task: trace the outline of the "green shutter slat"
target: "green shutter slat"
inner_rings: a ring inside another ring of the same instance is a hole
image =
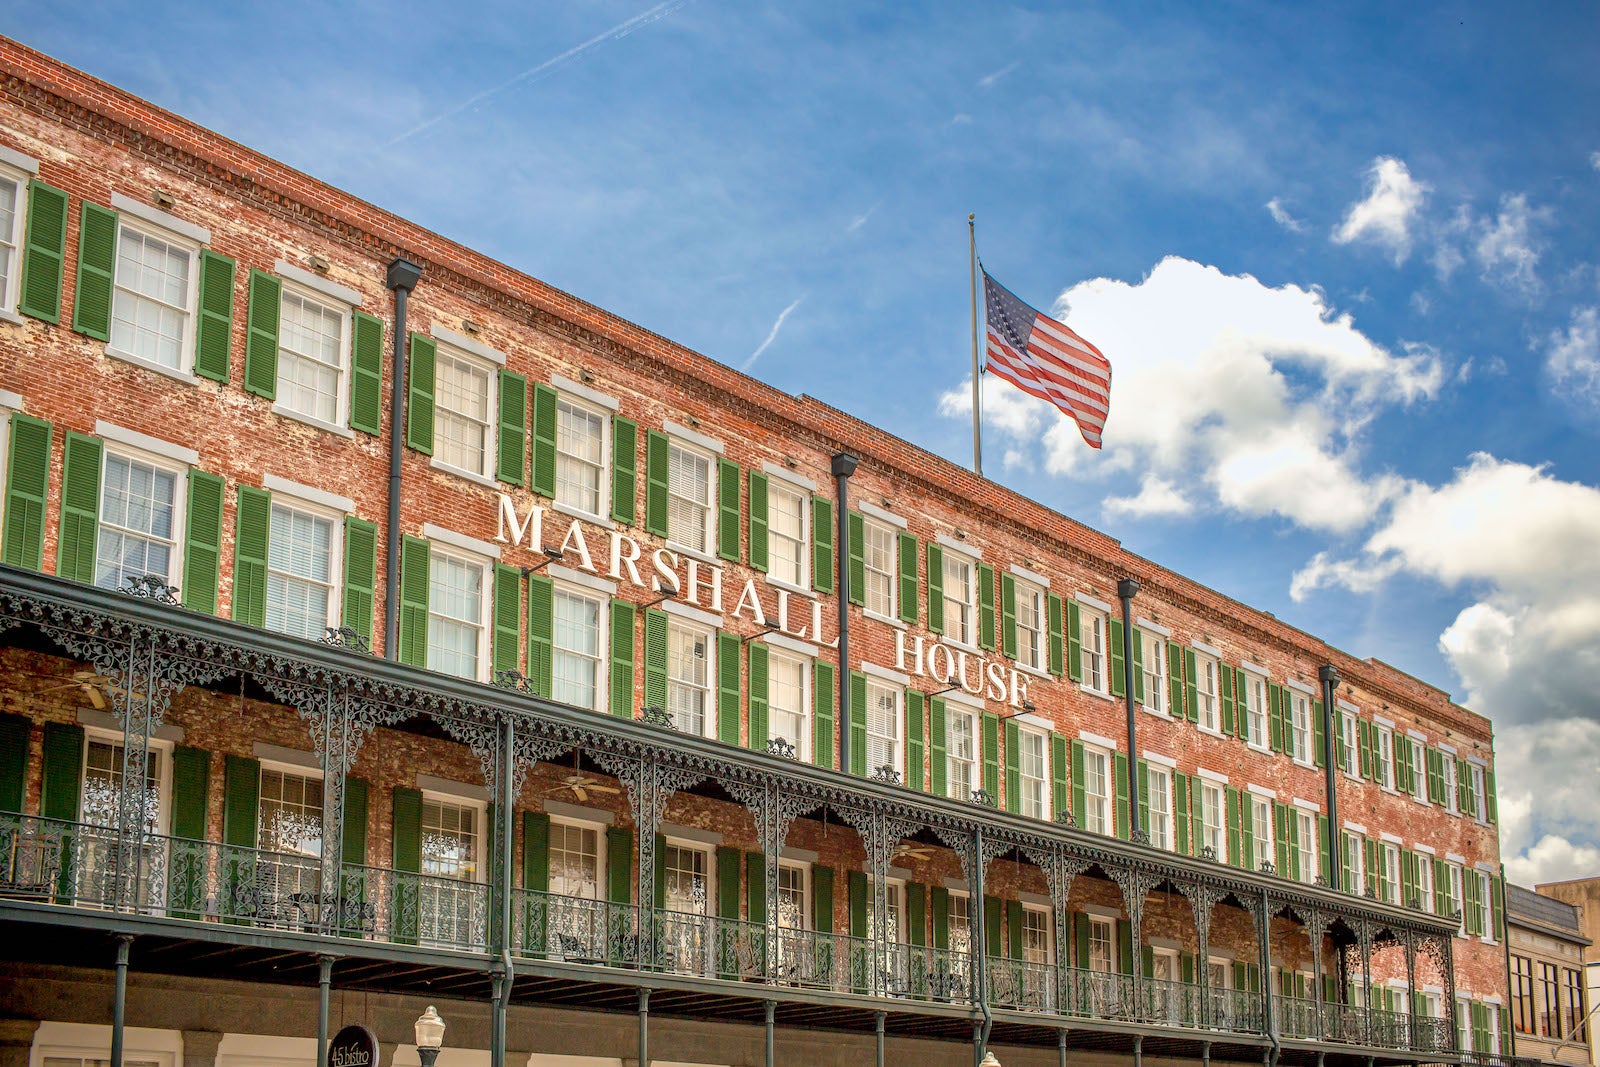
[[[1048,669],[1051,674],[1057,677],[1063,676],[1064,669],[1063,601],[1057,594],[1047,594],[1048,658]]]
[[[1149,825],[1149,776],[1148,763],[1142,759],[1138,759],[1135,765],[1134,799],[1138,805],[1139,821],[1140,828],[1148,835]]]
[[[763,641],[753,641],[748,644],[748,684],[749,688],[748,745],[752,750],[765,751],[769,741],[769,648]],[[789,739],[799,747],[800,739]]]
[[[748,477],[749,510],[748,521],[748,532],[750,564],[757,571],[767,572],[769,568],[769,484],[767,474],[752,470]]]
[[[1283,697],[1282,691],[1277,685],[1269,683],[1267,687],[1268,695],[1269,747],[1274,752],[1282,752],[1284,747],[1282,727],[1281,704]]]
[[[850,671],[850,688],[849,713],[851,772],[859,776],[865,776],[870,772],[867,763],[867,678],[862,672]]]
[[[666,614],[657,608],[647,608],[645,612],[644,635],[644,706],[665,709],[667,704],[667,645],[668,623]]]
[[[1115,806],[1116,836],[1124,840],[1129,839],[1129,773],[1128,758],[1126,754],[1118,752],[1113,754],[1115,789]]]
[[[1192,648],[1185,648],[1184,653],[1185,683],[1185,706],[1187,719],[1191,722],[1197,722],[1199,717],[1198,684],[1198,675],[1196,653]]]
[[[347,516],[344,522],[344,586],[341,622],[370,642],[373,636],[375,603],[377,530],[376,524],[353,516]]]
[[[736,463],[725,459],[718,459],[717,467],[717,552],[720,557],[737,563],[741,558],[740,469]]]
[[[635,692],[635,631],[636,609],[633,604],[620,598],[612,598],[610,606],[610,679],[609,710],[612,715],[630,719],[634,717]]]
[[[719,632],[717,636],[718,712],[718,739],[725,744],[736,745],[740,744],[741,722],[740,708],[741,700],[741,641],[737,633]]]
[[[1133,974],[1135,967],[1134,948],[1132,924],[1126,920],[1116,920],[1117,927],[1119,964],[1120,971],[1124,974]]]
[[[102,341],[109,341],[118,225],[118,212],[84,200],[81,207],[77,273],[74,300],[73,330]]]
[[[546,812],[524,811],[522,815],[523,843],[522,870],[522,888],[534,892],[548,892],[549,884],[550,817]]]
[[[28,213],[24,238],[24,256],[18,310],[23,314],[52,323],[59,323],[64,272],[68,209],[68,195],[62,190],[37,180],[30,180],[28,187]]]
[[[521,571],[516,567],[496,563],[494,568],[493,587],[493,610],[492,659],[494,672],[518,670],[520,655]],[[541,691],[541,696],[549,693]]]
[[[996,645],[995,620],[995,572],[993,567],[984,563],[979,563],[977,569],[979,620],[979,644],[982,649],[993,651]]]
[[[812,871],[813,905],[812,912],[813,926],[816,932],[825,934],[834,932],[834,871],[830,866],[814,866]]]
[[[999,802],[999,765],[1000,761],[999,744],[999,725],[998,714],[985,711],[980,718],[980,733],[982,768],[982,786],[993,802]]]
[[[1485,805],[1487,821],[1492,825],[1496,825],[1498,821],[1496,780],[1494,771],[1485,771]]]
[[[868,889],[867,876],[863,871],[847,871],[847,897],[849,929],[849,936],[862,939],[868,937]]]
[[[406,444],[413,449],[428,455],[433,455],[437,358],[437,344],[431,339],[413,331],[409,337],[409,364],[407,383]]]
[[[659,537],[667,536],[669,498],[668,493],[669,463],[669,440],[665,434],[652,430],[647,432],[646,463],[646,508],[645,527],[648,532]]]
[[[497,476],[500,481],[520,487],[525,482],[526,457],[528,385],[525,376],[501,368],[498,374]]]
[[[98,439],[70,431],[65,436],[57,567],[57,576],[91,585],[96,579],[96,548],[99,520],[99,506],[103,445]]]
[[[833,768],[836,750],[835,721],[835,694],[834,690],[836,670],[833,664],[818,661],[813,664],[814,730],[814,762],[818,767]]]
[[[421,838],[422,794],[418,789],[396,785],[392,793],[392,866],[397,871],[416,873],[421,870]]]
[[[1108,687],[1112,697],[1125,697],[1125,681],[1126,665],[1123,647],[1123,625],[1119,619],[1111,618],[1108,622],[1109,660],[1109,670]]]
[[[931,633],[944,634],[943,559],[943,549],[937,544],[931,543],[926,546],[926,559],[928,615],[927,626]]]
[[[369,788],[367,780],[357,777],[346,777],[345,784],[344,814],[342,822],[342,863],[361,865],[366,863],[368,824],[368,808]]]
[[[948,792],[947,731],[946,702],[940,697],[929,697],[928,709],[930,792],[939,796],[946,796]]]
[[[1323,703],[1319,700],[1311,701],[1313,762],[1316,767],[1321,768],[1326,766],[1325,751],[1325,743],[1326,735],[1323,714]],[[1410,747],[1404,745],[1400,747]]]
[[[832,593],[835,588],[835,537],[833,504],[827,499],[819,496],[812,499],[812,586],[819,593]]]
[[[1174,822],[1175,832],[1175,850],[1180,854],[1189,855],[1198,850],[1191,849],[1190,832],[1190,802],[1189,783],[1187,775],[1172,773]],[[1249,845],[1249,825],[1246,811],[1246,817],[1242,822],[1242,846],[1248,867]]]
[[[1052,794],[1052,817],[1071,810],[1071,798],[1068,775],[1069,761],[1067,739],[1059,734],[1053,732],[1050,736],[1051,752]]]
[[[1006,720],[1005,727],[1004,762],[1005,766],[1005,783],[1004,802],[1005,810],[1019,814],[1021,807],[1020,770],[1020,729],[1015,720]]]
[[[1073,739],[1070,744],[1071,752],[1071,790],[1072,804],[1071,811],[1081,828],[1084,820],[1086,791],[1085,784],[1085,751],[1083,741]]]
[[[1005,911],[1007,954],[1011,960],[1021,960],[1023,956],[1023,934],[1024,910],[1021,902],[1016,900],[1006,900]]]
[[[615,521],[631,526],[636,522],[637,466],[637,423],[616,414],[612,419],[612,517]]]
[[[1230,665],[1222,664],[1220,668],[1220,708],[1221,728],[1224,736],[1232,736],[1235,732],[1234,669]]]
[[[224,383],[229,379],[236,265],[232,258],[207,249],[200,252],[195,349],[193,369],[195,374]]]
[[[0,544],[0,553],[5,564],[37,571],[42,568],[44,529],[49,479],[49,463],[53,429],[50,423],[14,412],[10,417],[3,540]]]
[[[534,690],[542,696],[550,697],[553,690],[553,580],[544,575],[533,574],[528,579],[527,677]]]
[[[281,309],[281,282],[274,276],[253,268],[248,275],[247,294],[247,329],[244,374],[244,386],[247,391],[274,400],[276,391]]]
[[[229,754],[224,759],[224,775],[223,840],[225,844],[253,848],[257,847],[257,821],[259,810],[260,764],[254,759]]]
[[[1172,718],[1181,720],[1184,716],[1184,699],[1185,689],[1183,671],[1184,659],[1182,647],[1173,641],[1167,641],[1168,688],[1168,711]]]
[[[1073,924],[1074,956],[1075,963],[1078,968],[1086,970],[1090,967],[1091,957],[1090,941],[1091,937],[1091,928],[1088,915],[1075,912],[1072,916]]]
[[[1001,586],[1000,604],[1001,610],[1001,619],[1000,632],[1002,653],[1009,658],[1016,659],[1018,654],[1018,639],[1016,617],[1016,581],[1014,576],[1008,573],[1003,573],[1000,578]]]
[[[849,603],[859,606],[865,606],[865,578],[864,547],[865,522],[864,517],[858,512],[852,510],[847,513],[847,558]]]
[[[184,607],[215,616],[218,606],[225,483],[223,478],[191,468],[187,474],[186,530],[181,594]]]
[[[204,840],[207,835],[207,805],[209,785],[210,753],[191,746],[175,745],[172,756],[173,779],[171,823],[173,836],[193,840]]]
[[[919,595],[917,571],[919,554],[917,541],[914,535],[902,532],[897,535],[898,577],[898,611],[901,621],[914,624],[918,619]]]
[[[1236,731],[1238,738],[1242,741],[1250,740],[1248,733],[1248,677],[1242,669],[1236,669],[1234,673],[1235,685]]]
[[[907,936],[910,944],[921,947],[927,945],[927,888],[924,884],[912,882],[905,886],[907,921]]]
[[[745,868],[747,911],[747,921],[753,924],[764,924],[767,920],[766,893],[766,858],[761,852],[752,851],[745,854]]]
[[[376,435],[380,432],[382,412],[383,323],[379,318],[356,310],[352,317],[352,370],[350,400],[350,428],[354,430]]]
[[[740,895],[740,872],[744,856],[740,849],[730,846],[718,846],[715,853],[716,867],[716,913],[719,918],[738,919],[740,915],[739,901]]]
[[[628,904],[633,901],[633,831],[625,827],[611,827],[606,830],[607,852],[607,899],[613,903]]]
[[[1330,823],[1329,818],[1325,815],[1318,815],[1318,825],[1321,871],[1324,879],[1331,877],[1330,873],[1332,869]]]
[[[427,648],[428,614],[431,580],[431,550],[429,541],[404,535],[401,547],[400,603],[398,619],[398,659],[413,667],[427,667]]]
[[[1144,688],[1143,661],[1143,635],[1136,627],[1133,633],[1131,642],[1134,660],[1133,665],[1134,693],[1136,703],[1143,705],[1146,699]]]
[[[1190,837],[1193,854],[1199,857],[1206,846],[1206,818],[1203,780],[1197,775],[1190,775]],[[1224,857],[1214,857],[1220,862]]]
[[[1066,601],[1067,676],[1073,681],[1082,682],[1081,613],[1080,607],[1076,600]]]
[[[926,757],[926,715],[924,694],[916,690],[907,690],[905,696],[906,736],[907,740],[906,751],[905,783],[911,788],[920,791],[927,790]]]
[[[44,818],[71,821],[78,820],[81,793],[85,732],[81,726],[55,722],[44,723],[42,743],[42,773],[40,813]]]
[[[547,384],[537,383],[532,386],[532,461],[529,485],[535,493],[552,499],[555,493],[557,456],[556,444],[558,413],[558,393]]]
[[[930,897],[931,927],[933,947],[937,949],[948,949],[949,941],[949,890],[943,885],[935,885],[931,888]]]
[[[266,490],[240,484],[237,495],[234,577],[232,608],[232,618],[236,621],[259,627],[264,625],[267,576],[267,560],[270,535],[271,496]]]
[[[22,813],[26,790],[31,720],[24,716],[0,712],[0,812]]]

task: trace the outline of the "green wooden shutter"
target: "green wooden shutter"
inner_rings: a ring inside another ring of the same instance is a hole
[[[1020,728],[1014,719],[1008,719],[1005,724],[1005,793],[1004,804],[1007,811],[1017,813],[1021,811],[1020,768]]]
[[[832,933],[834,926],[834,871],[830,866],[813,866],[812,873],[813,905],[812,912],[813,927],[817,933]]]
[[[867,747],[867,678],[862,672],[850,671],[850,699],[849,703],[851,772],[864,777],[869,773]]]
[[[930,901],[932,944],[935,949],[947,949],[949,941],[949,890],[941,885],[933,885],[930,892]]]
[[[550,816],[545,812],[523,811],[522,816],[523,831],[522,878],[522,888],[534,892],[548,892],[549,872]]]
[[[96,558],[103,445],[98,439],[70,431],[65,436],[57,568],[57,576],[91,585],[95,580]]]
[[[1016,617],[1016,578],[1008,573],[1002,573],[1000,580],[1001,599],[1001,652],[1008,657],[1016,660],[1018,653],[1018,639]]]
[[[253,268],[248,274],[247,327],[244,374],[244,386],[247,391],[271,400],[276,396],[277,371],[281,306],[281,283],[275,276]],[[431,410],[430,406],[428,432],[431,451]],[[429,386],[431,402],[431,361]]]
[[[667,676],[667,652],[668,616],[658,608],[647,608],[645,612],[644,635],[644,706],[665,709],[667,704],[668,683]]]
[[[740,873],[744,854],[737,848],[730,846],[717,846],[715,855],[716,869],[716,913],[719,918],[739,919]]]
[[[24,716],[0,712],[0,812],[20,814],[23,810],[26,789],[31,721]]]
[[[1074,949],[1073,957],[1075,966],[1083,970],[1089,970],[1091,962],[1091,924],[1088,915],[1074,912],[1071,916],[1072,921]]]
[[[50,423],[14,412],[10,417],[3,541],[0,551],[4,564],[36,571],[41,570],[49,474],[50,451],[53,429]]]
[[[1335,742],[1335,754],[1341,771],[1347,763],[1347,746],[1344,729],[1344,724],[1348,717],[1343,711],[1336,711],[1335,718],[1336,737]]]
[[[85,733],[82,727],[71,724],[50,722],[44,724],[42,744],[42,772],[40,813],[43,818],[70,821],[78,820],[81,792]]]
[[[944,634],[943,571],[943,548],[935,543],[929,543],[926,548],[926,558],[928,617],[927,626],[931,633]]]
[[[1140,758],[1135,765],[1135,797],[1138,807],[1140,828],[1146,835],[1148,840],[1149,824],[1149,770],[1147,762]]]
[[[1234,673],[1235,685],[1235,701],[1236,735],[1242,741],[1250,742],[1248,722],[1248,677],[1242,669],[1235,669]]]
[[[745,855],[745,872],[747,896],[747,920],[753,924],[763,924],[767,921],[765,857],[761,852],[751,851]]]
[[[84,200],[81,207],[77,276],[74,300],[73,330],[102,341],[109,341],[113,282],[117,251],[118,212]]]
[[[1065,672],[1063,624],[1063,599],[1055,594],[1046,594],[1047,632],[1047,667],[1052,676],[1061,677]]]
[[[521,573],[519,568],[496,562],[493,577],[493,610],[492,659],[494,672],[518,670],[521,602]],[[549,695],[547,691],[541,691],[541,695]]]
[[[1059,734],[1052,732],[1050,736],[1050,742],[1052,785],[1052,817],[1072,810],[1068,771],[1070,765],[1068,751],[1067,739]]]
[[[1075,599],[1066,603],[1067,619],[1067,675],[1072,681],[1082,682],[1082,671],[1081,608]]]
[[[1418,895],[1418,871],[1417,854],[1409,850],[1400,849],[1401,896],[1400,900],[1401,906],[1409,906],[1410,902]]]
[[[18,310],[23,314],[52,323],[59,323],[63,282],[68,211],[68,196],[64,191],[34,179],[28,185],[28,212],[24,242],[24,256]]]
[[[868,935],[867,915],[868,911],[868,889],[867,876],[863,871],[847,871],[847,906],[850,937],[865,939]]]
[[[1125,685],[1126,663],[1123,646],[1123,624],[1119,619],[1111,618],[1108,626],[1109,654],[1109,692],[1116,697],[1124,697],[1126,692]]]
[[[552,498],[555,492],[557,457],[556,445],[558,414],[558,393],[549,385],[538,383],[532,386],[532,459],[529,486],[536,494]]]
[[[368,827],[368,808],[369,786],[365,779],[351,776],[345,779],[344,816],[342,822],[342,840],[341,859],[344,864],[362,865],[366,863]]]
[[[1186,775],[1174,772],[1171,776],[1173,787],[1173,805],[1176,851],[1180,854],[1192,854],[1190,838],[1189,791],[1189,782]]]
[[[1113,756],[1115,782],[1116,822],[1116,836],[1123,840],[1128,840],[1130,827],[1129,812],[1129,768],[1127,755],[1117,751]]]
[[[919,596],[917,570],[919,554],[917,540],[912,534],[902,532],[897,535],[897,548],[899,577],[898,584],[898,613],[901,620],[908,623],[914,623],[918,621]]]
[[[1372,746],[1368,722],[1358,720],[1357,727],[1358,755],[1360,776],[1365,779],[1371,779],[1374,775],[1374,764]],[[1286,749],[1287,745],[1287,731],[1286,733]]]
[[[635,626],[636,610],[633,604],[620,598],[612,598],[610,606],[610,679],[609,710],[612,715],[630,719],[634,717],[635,677]]]
[[[998,713],[984,712],[980,718],[980,730],[983,788],[993,800],[999,801],[999,726]]]
[[[1325,740],[1326,736],[1323,718],[1323,703],[1319,700],[1311,701],[1313,762],[1316,767],[1321,768],[1326,766]]]
[[[528,579],[527,679],[537,694],[549,698],[553,691],[553,580],[544,575],[532,574]],[[510,657],[514,667],[516,640],[514,623],[505,635],[513,651]],[[497,587],[497,613],[499,607]],[[513,609],[512,620],[517,615]],[[512,568],[514,574],[521,573]]]
[[[257,824],[259,812],[260,763],[253,759],[230,754],[224,757],[224,771],[223,844],[254,848],[258,845]]]
[[[1241,805],[1249,802],[1248,795],[1241,794],[1239,790],[1231,786],[1224,786],[1224,813],[1226,824],[1225,835],[1228,853],[1226,862],[1235,866],[1243,866]]]
[[[766,643],[761,641],[753,641],[748,644],[748,675],[749,697],[748,728],[748,747],[758,751],[765,751],[770,740],[769,693],[770,680],[769,671],[769,649]],[[801,739],[792,739],[798,746]]]
[[[847,554],[849,603],[863,607],[865,603],[864,526],[864,517],[858,512],[852,510],[847,513]]]
[[[227,382],[230,370],[231,341],[236,265],[233,259],[205,248],[199,255],[198,309],[193,370],[195,374],[220,382]],[[356,336],[358,341],[361,336],[358,329]],[[364,317],[357,313],[358,320]]]
[[[740,467],[735,463],[722,458],[717,461],[718,483],[718,502],[717,549],[719,557],[735,562],[741,559],[740,530],[741,525],[740,504]]]
[[[1135,697],[1136,703],[1142,704],[1146,701],[1144,685],[1143,658],[1143,639],[1142,632],[1135,627],[1131,642],[1133,654],[1133,674]]]
[[[1282,752],[1284,748],[1284,740],[1282,726],[1281,706],[1285,693],[1275,684],[1269,683],[1267,687],[1268,695],[1269,745],[1272,752]]]
[[[1195,649],[1185,647],[1184,652],[1185,685],[1184,689],[1186,716],[1190,722],[1198,722],[1199,714],[1198,687],[1198,675]]]
[[[352,371],[350,393],[350,429],[376,435],[380,432],[383,406],[382,385],[384,327],[380,319],[360,311],[354,311],[352,318]]]
[[[342,623],[370,641],[373,637],[376,567],[377,528],[375,524],[353,516],[347,516],[344,522],[344,555]]]
[[[927,887],[920,883],[911,882],[905,886],[908,942],[912,945],[921,947],[927,945]]]
[[[1198,774],[1190,775],[1190,789],[1191,845],[1195,856],[1200,857],[1206,841],[1206,816],[1204,799],[1205,795],[1203,781]],[[1215,857],[1219,862],[1225,857]]]
[[[426,667],[428,647],[428,617],[431,581],[431,546],[427,540],[404,535],[401,547],[401,572],[399,586],[400,603],[398,617],[398,657],[400,661],[414,667]]]
[[[926,762],[925,697],[920,691],[908,689],[905,694],[906,748],[905,783],[912,789],[923,791],[927,790]]]
[[[1253,808],[1253,800],[1249,794],[1241,794],[1239,815],[1241,843],[1241,866],[1248,870],[1257,870],[1258,866],[1254,845],[1255,839]]]
[[[217,613],[225,484],[223,478],[191,468],[187,476],[186,529],[181,593],[184,607],[212,615]]]
[[[939,796],[946,796],[948,792],[947,734],[946,701],[941,697],[930,697],[928,703],[929,757],[929,792]]]
[[[836,670],[833,664],[819,661],[813,663],[814,761],[818,767],[833,768],[837,742],[834,727],[835,713],[835,695],[834,690]]]
[[[632,876],[633,856],[633,831],[625,827],[611,827],[606,830],[607,852],[607,899],[613,903],[628,904],[633,900],[633,880]]]
[[[393,846],[392,865],[396,871],[415,872],[421,871],[421,835],[422,795],[420,791],[411,787],[395,786],[392,795],[393,814],[392,829]]]
[[[237,493],[234,577],[232,604],[232,619],[245,624],[260,627],[265,625],[268,547],[270,539],[271,507],[271,494],[265,490],[240,484]]]
[[[1185,689],[1183,671],[1184,659],[1182,647],[1175,642],[1167,641],[1167,653],[1169,714],[1175,719],[1182,719],[1184,715],[1184,699]]]
[[[1077,820],[1079,827],[1083,826],[1086,799],[1085,776],[1085,754],[1084,745],[1081,740],[1072,740],[1070,744],[1071,754],[1071,812]]]
[[[436,341],[412,331],[409,340],[409,358],[406,442],[409,447],[431,456],[434,448],[437,348]]]
[[[667,536],[669,502],[668,489],[669,467],[669,440],[665,434],[653,430],[647,432],[646,465],[646,492],[645,527],[648,533],[661,537]]]
[[[723,743],[737,746],[740,742],[741,722],[741,640],[737,634],[722,631],[717,634],[718,716],[718,739]]]
[[[812,499],[812,583],[815,590],[821,593],[832,593],[835,588],[835,537],[832,502],[820,496]]]
[[[519,486],[524,484],[526,469],[526,455],[528,388],[525,376],[501,368],[498,374],[498,401],[497,476],[500,481]]]
[[[752,469],[748,476],[749,513],[747,518],[750,561],[752,568],[765,573],[769,570],[769,486],[768,475]]]
[[[1233,736],[1235,732],[1234,667],[1223,663],[1220,667],[1220,713],[1222,733],[1226,736]]]
[[[995,572],[993,566],[980,562],[977,566],[978,601],[979,611],[979,647],[992,651],[996,648],[995,619]]]
[[[637,424],[630,420],[615,414],[612,418],[612,516],[615,521],[631,526],[636,522],[637,502]]]
[[[1119,968],[1122,973],[1130,975],[1134,973],[1135,961],[1132,923],[1126,920],[1116,920],[1119,952]]]
[[[171,822],[173,836],[193,840],[205,840],[207,832],[207,805],[209,781],[210,753],[190,746],[176,745],[172,754],[173,781]]]

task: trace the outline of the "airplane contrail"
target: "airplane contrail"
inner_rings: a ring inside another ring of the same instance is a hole
[[[740,371],[748,371],[753,365],[761,354],[774,342],[787,317],[797,308],[804,298],[802,295],[781,311],[768,334],[758,347],[744,362],[740,367]]]

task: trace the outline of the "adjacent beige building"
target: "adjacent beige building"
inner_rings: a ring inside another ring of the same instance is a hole
[[[1584,972],[1585,958],[1594,941],[1584,934],[1578,906],[1508,883],[1506,893],[1512,1024],[1515,1055],[1550,1064],[1592,1064],[1588,1010],[1589,999]]]
[[[1600,999],[1600,961],[1600,907],[1600,876],[1537,885],[1537,893],[1575,906],[1581,931],[1591,942],[1586,951],[1584,968],[1586,979],[1587,1004],[1591,1012]],[[1590,1019],[1589,1036],[1590,1059],[1592,1064],[1600,1066],[1600,1040],[1595,1037],[1593,1026],[1594,1019]]]

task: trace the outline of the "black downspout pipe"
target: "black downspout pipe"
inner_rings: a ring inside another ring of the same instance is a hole
[[[387,523],[385,533],[384,656],[392,661],[398,658],[397,639],[401,485],[401,466],[405,429],[407,298],[420,277],[422,267],[403,257],[396,257],[387,267],[386,286],[394,292],[393,359],[390,413],[390,455]]]
[[[836,588],[838,601],[839,672],[837,682],[838,697],[839,770],[849,772],[851,764],[850,739],[850,664],[848,646],[849,591],[848,496],[847,483],[858,467],[859,458],[843,451],[832,456],[831,471],[836,483],[837,517],[835,535]]]
[[[1123,638],[1124,682],[1130,785],[1129,819],[1130,841],[1138,843],[1147,841],[1146,833],[1141,826],[1138,797],[1136,723],[1133,644],[1132,601],[1139,591],[1139,582],[1132,577],[1118,581],[1117,592],[1121,605]]]
[[[1329,832],[1329,869],[1327,876],[1329,886],[1337,891],[1342,885],[1342,841],[1337,808],[1337,779],[1342,770],[1337,763],[1337,741],[1336,728],[1338,721],[1334,702],[1336,689],[1341,680],[1335,666],[1325,665],[1319,669],[1319,679],[1322,685],[1325,779]]]

